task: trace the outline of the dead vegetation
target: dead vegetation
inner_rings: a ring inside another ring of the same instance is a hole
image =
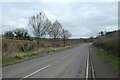
[[[42,38],[39,42],[39,45],[38,45],[36,40],[31,41],[27,40],[21,40],[7,39],[3,39],[2,42],[2,56],[9,56],[16,55],[16,54],[30,51],[36,51],[48,48],[59,48],[64,46],[63,41],[61,40],[57,40],[55,43],[54,41],[54,46],[52,40],[48,40],[44,39],[42,41]],[[68,41],[66,44],[66,46],[70,46],[75,44],[76,43],[78,42],[72,41]]]
[[[104,50],[109,54],[112,55],[119,56],[119,50],[120,52],[119,48],[120,44],[119,46],[120,37],[119,39],[118,35],[120,31],[118,30],[119,31],[115,31],[106,33],[106,35],[97,37],[94,41],[94,44],[95,46],[100,48]]]

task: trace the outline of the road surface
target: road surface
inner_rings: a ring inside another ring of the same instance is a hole
[[[90,50],[89,48],[91,44],[89,43],[85,44],[83,44],[77,47],[66,51],[60,52],[59,53],[46,56],[34,59],[17,64],[9,66],[3,68],[3,78],[20,78],[24,80],[24,79],[29,78],[83,78],[94,77],[97,75],[92,74],[94,69],[92,69],[93,65],[92,63],[91,65],[91,60],[92,56],[90,59],[91,54],[90,56],[89,52],[90,54]],[[108,76],[115,77],[110,75],[112,75],[112,74],[106,76]],[[96,65],[97,62],[96,61],[94,65]],[[95,57],[96,59],[96,56],[92,57],[94,58]],[[103,72],[99,73],[99,74],[103,74],[101,73]],[[108,72],[104,73],[105,74]],[[93,53],[92,55],[94,55]],[[98,59],[97,60],[98,62]]]

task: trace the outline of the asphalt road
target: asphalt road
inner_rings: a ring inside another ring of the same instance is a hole
[[[3,71],[3,78],[20,78],[24,79],[29,78],[87,78],[91,76],[93,76],[93,73],[92,75],[88,75],[91,74],[92,72],[90,74],[90,71],[89,67],[91,67],[90,63],[89,52],[90,54],[89,46],[90,48],[90,43],[86,43],[88,44],[83,44],[77,47],[66,51],[60,52],[59,53],[46,56],[34,59],[17,64],[5,67],[4,66],[2,73]],[[96,61],[95,63],[97,63]],[[100,74],[102,74],[101,72]],[[105,72],[104,74],[106,74]]]

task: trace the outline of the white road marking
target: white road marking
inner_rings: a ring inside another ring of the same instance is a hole
[[[31,76],[47,68],[52,65],[50,64],[46,66],[30,74],[24,77],[23,78],[22,80]]]
[[[67,56],[65,56],[54,62],[57,62],[69,56],[68,54]]]
[[[63,58],[64,57],[60,58],[63,59]]]
[[[50,64],[46,66],[30,74],[22,78],[21,80],[25,79],[41,71],[47,68],[53,64]],[[61,60],[69,56],[68,54],[67,56],[65,56],[59,59],[61,59]],[[60,61],[58,60],[56,61],[54,62],[56,62]]]
[[[63,59],[69,56],[70,55],[67,55],[61,58],[62,59]]]
[[[89,61],[89,54],[88,52],[87,62],[86,73],[86,80],[88,80],[88,73]]]

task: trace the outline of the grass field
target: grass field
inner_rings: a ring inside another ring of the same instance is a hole
[[[98,48],[94,46],[92,46],[96,53],[98,55],[110,66],[113,71],[120,71],[119,69],[120,67],[120,62],[119,64],[120,59],[116,56],[112,55],[110,55],[102,49]]]

